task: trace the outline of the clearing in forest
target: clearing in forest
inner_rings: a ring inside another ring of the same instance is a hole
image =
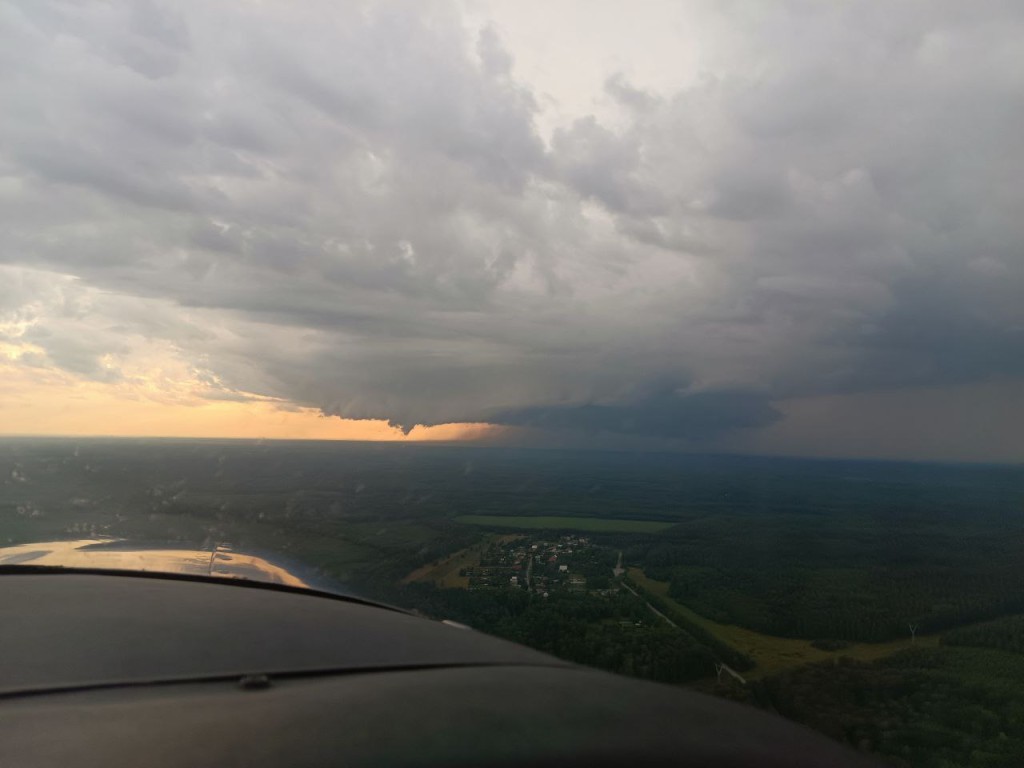
[[[459,575],[462,569],[479,565],[482,553],[494,543],[505,543],[522,537],[517,534],[489,535],[470,547],[457,551],[438,561],[430,562],[416,569],[403,578],[400,583],[405,584],[417,581],[431,583],[443,588],[469,588],[469,577]]]
[[[648,578],[639,567],[629,567],[628,574],[633,583],[664,600],[688,619],[704,628],[723,642],[752,658],[757,664],[756,668],[743,674],[750,680],[775,673],[790,667],[842,657],[854,658],[863,661],[873,661],[911,647],[913,642],[909,638],[881,643],[851,643],[848,647],[834,651],[826,651],[812,646],[810,640],[787,638],[763,634],[747,628],[713,621],[702,616],[669,596],[669,583]],[[930,647],[938,645],[939,634],[927,635],[918,635],[912,647]]]

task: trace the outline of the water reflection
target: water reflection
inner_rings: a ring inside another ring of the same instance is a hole
[[[30,565],[76,567],[136,571],[151,571],[252,580],[302,587],[311,586],[284,568],[257,556],[236,552],[229,547],[219,546],[212,551],[169,549],[142,549],[120,540],[97,539],[32,543],[0,548],[0,565]]]

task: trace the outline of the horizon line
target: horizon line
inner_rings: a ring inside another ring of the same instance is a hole
[[[677,455],[718,458],[798,460],[803,461],[946,465],[986,466],[1024,468],[1024,460],[905,458],[846,455],[824,455],[752,453],[720,451],[702,451],[686,449],[673,450],[662,447],[645,448],[641,447],[618,448],[588,445],[551,445],[520,443],[502,443],[479,439],[425,440],[332,438],[314,437],[258,437],[212,436],[70,434],[64,435],[48,433],[0,433],[0,442],[7,440],[68,440],[136,441],[141,440],[187,442],[231,442],[257,444],[268,443],[311,443],[406,446],[417,447],[449,447],[603,453]]]

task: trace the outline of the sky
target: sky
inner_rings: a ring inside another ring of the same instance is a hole
[[[412,2],[14,2],[0,10],[0,434],[150,435],[476,441],[517,444],[947,460],[1024,461],[1024,7],[1017,0],[860,2],[698,0],[665,2],[463,0]]]

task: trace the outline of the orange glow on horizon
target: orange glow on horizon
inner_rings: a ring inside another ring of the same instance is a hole
[[[479,440],[495,435],[504,428],[485,423],[456,423],[415,427],[407,434],[383,420],[355,420],[324,416],[319,410],[270,399],[237,401],[204,399],[199,394],[166,396],[163,392],[141,391],[136,387],[76,379],[52,369],[27,370],[21,366],[5,365],[0,356],[0,435],[150,437],[342,440],[365,441],[446,441]]]

